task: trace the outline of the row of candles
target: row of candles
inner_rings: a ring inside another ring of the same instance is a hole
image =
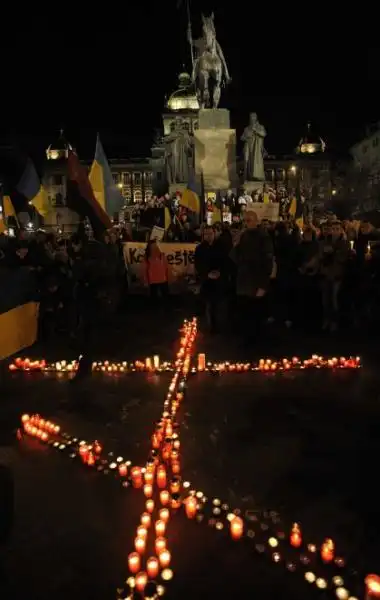
[[[161,418],[156,424],[151,437],[151,450],[144,471],[144,494],[147,483],[150,487],[151,497],[146,499],[144,511],[141,515],[134,543],[134,550],[128,555],[128,566],[130,574],[123,589],[118,590],[119,598],[132,598],[136,591],[146,598],[161,596],[166,592],[164,586],[156,582],[160,577],[163,582],[171,581],[174,573],[170,567],[171,555],[165,535],[171,516],[184,505],[188,518],[194,518],[197,510],[197,500],[191,496],[183,500],[181,495],[185,489],[181,478],[180,443],[178,432],[177,413],[184,396],[186,381],[190,371],[190,361],[197,330],[196,319],[190,322],[185,321],[175,363],[175,370],[165,399]],[[144,560],[149,534],[153,531],[154,543],[149,546],[155,550],[150,557]]]
[[[268,372],[285,371],[297,369],[323,368],[338,369],[356,369],[361,367],[360,357],[325,357],[314,355],[307,359],[302,360],[298,357],[286,358],[275,360],[267,358],[262,358],[256,363],[241,363],[223,362],[219,363],[207,362],[205,353],[199,353],[197,360],[197,366],[192,367],[191,373],[212,371],[220,373],[233,372],[243,373],[251,371],[259,371]],[[160,356],[156,355],[151,358],[149,357],[142,361],[114,363],[109,361],[99,362],[93,362],[92,370],[96,372],[113,373],[144,372],[155,372],[176,371],[176,365],[169,362],[160,362]],[[78,367],[78,361],[67,362],[63,360],[53,363],[48,363],[44,360],[38,360],[32,361],[27,358],[17,358],[9,366],[9,371],[42,371],[71,372],[76,371]]]
[[[180,508],[182,503],[189,519],[203,520],[203,512],[207,500],[202,492],[188,491],[191,483],[183,481],[182,488],[187,495],[183,501],[178,497],[181,485],[178,450],[180,446],[177,433],[173,433],[172,437],[178,451],[168,454],[168,449],[157,456],[169,463],[169,469],[163,463],[154,468],[156,462],[149,459],[145,468],[137,467],[130,467],[131,462],[119,457],[109,464],[110,471],[114,469],[123,479],[129,476],[134,489],[142,489],[146,498],[145,509],[136,532],[135,549],[128,557],[128,566],[132,576],[128,580],[129,590],[135,588],[141,592],[147,589],[145,597],[161,595],[165,592],[163,585],[148,583],[157,578],[161,569],[161,576],[164,582],[171,579],[173,574],[169,568],[171,557],[165,536],[166,528],[172,512]],[[316,585],[318,589],[325,590],[331,583],[338,600],[357,600],[344,586],[345,582],[340,574],[330,574],[331,582],[315,573],[319,564],[314,565],[314,571],[309,570],[312,560],[316,557],[318,548],[316,544],[305,544],[300,525],[294,522],[288,539],[290,546],[301,551],[299,558],[304,570],[304,577],[307,582]],[[243,519],[239,510],[230,513],[228,505],[215,498],[212,502],[212,513],[208,523],[219,530],[223,529],[222,516],[223,512],[232,539],[236,541],[246,536],[254,537],[248,519]],[[58,425],[38,415],[24,415],[20,418],[24,432],[41,441],[49,442],[61,435],[66,439],[68,434],[62,434]],[[78,453],[84,464],[91,466],[100,458],[103,448],[96,439],[93,445],[81,440],[78,445]],[[345,566],[345,560],[335,554],[335,543],[328,537],[320,547],[319,554],[323,565],[333,564],[340,569]],[[380,576],[371,573],[365,578],[366,600],[380,598]],[[267,537],[267,545],[271,549],[273,562],[281,565],[280,542],[286,537],[281,533],[276,531],[275,536]],[[156,515],[154,529],[156,537],[154,545],[155,555],[146,560],[146,570],[142,571],[142,558],[146,551],[148,532]],[[161,427],[157,428],[152,437],[152,451],[155,458]],[[292,561],[287,563],[288,570],[293,571],[297,568],[292,556]],[[168,482],[168,473],[171,464],[172,480]],[[57,441],[53,444],[61,449],[64,445]],[[265,548],[258,544],[256,548],[262,552]],[[157,506],[153,497],[156,486]],[[72,444],[79,441],[75,438],[70,438]]]

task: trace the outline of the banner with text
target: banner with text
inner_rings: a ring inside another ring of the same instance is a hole
[[[188,280],[194,276],[194,256],[196,244],[184,243],[159,243],[160,250],[165,254],[168,265],[169,275],[169,281],[172,291],[182,291],[186,289],[188,285]],[[123,249],[125,262],[128,270],[131,290],[141,289],[144,285],[144,279],[142,270],[145,253],[146,244],[141,242],[126,242]]]
[[[275,221],[279,221],[279,203],[267,203],[269,204],[258,202],[252,202],[246,208],[253,211],[257,214],[259,222],[263,220]]]

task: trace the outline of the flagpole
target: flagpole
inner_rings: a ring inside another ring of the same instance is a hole
[[[188,36],[190,44],[191,52],[192,69],[194,69],[194,52],[193,45],[192,28],[191,21],[190,4],[190,0],[187,0],[186,4],[187,6],[188,29]]]

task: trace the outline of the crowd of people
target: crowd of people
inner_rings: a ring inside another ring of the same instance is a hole
[[[213,332],[224,330],[240,321],[244,331],[252,340],[257,339],[258,331],[265,323],[275,323],[288,327],[334,332],[340,327],[369,325],[377,321],[377,301],[380,289],[378,279],[378,249],[379,233],[367,222],[339,221],[332,216],[321,223],[305,224],[302,229],[291,219],[275,222],[263,221],[259,223],[255,212],[247,210],[231,223],[199,224],[188,219],[185,212],[167,228],[167,241],[186,241],[197,242],[194,259],[195,279],[189,297],[198,313],[206,315],[208,328]],[[130,281],[123,254],[123,241],[139,238],[139,226],[131,230],[121,225],[105,233],[101,241],[92,240],[85,226],[81,225],[78,232],[69,237],[40,230],[34,233],[20,229],[15,237],[0,235],[0,269],[24,269],[33,275],[40,300],[40,339],[44,340],[62,332],[75,339],[84,337],[99,320],[99,315],[114,314],[126,301]],[[170,275],[165,256],[155,239],[148,241],[143,266],[144,282],[152,297],[152,304],[167,302],[170,290]],[[161,207],[150,207],[153,211]]]

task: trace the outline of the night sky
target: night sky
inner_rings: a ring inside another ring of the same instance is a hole
[[[148,156],[155,128],[160,128],[164,97],[176,88],[177,76],[185,64],[190,70],[190,53],[186,38],[186,8],[176,9],[177,0],[164,0],[159,3],[138,3],[137,7],[100,4],[102,12],[97,15],[93,3],[91,14],[72,13],[69,9],[31,17],[8,59],[1,81],[7,82],[7,91],[2,90],[3,114],[1,125],[2,140],[11,138],[38,163],[42,158],[44,149],[63,126],[67,137],[83,158],[93,156],[96,132],[100,132],[108,156]],[[266,147],[271,154],[291,153],[310,120],[330,149],[343,151],[360,138],[366,125],[380,119],[380,49],[365,46],[361,39],[354,41],[348,33],[345,39],[340,27],[322,14],[319,22],[313,13],[315,4],[307,6],[298,21],[291,6],[285,7],[286,21],[272,3],[265,17],[255,11],[259,5],[240,1],[221,3],[192,0],[193,32],[195,38],[200,34],[200,9],[209,14],[214,7],[217,36],[225,55],[233,82],[223,94],[220,106],[229,108],[239,137],[251,111],[256,112],[268,131]]]

